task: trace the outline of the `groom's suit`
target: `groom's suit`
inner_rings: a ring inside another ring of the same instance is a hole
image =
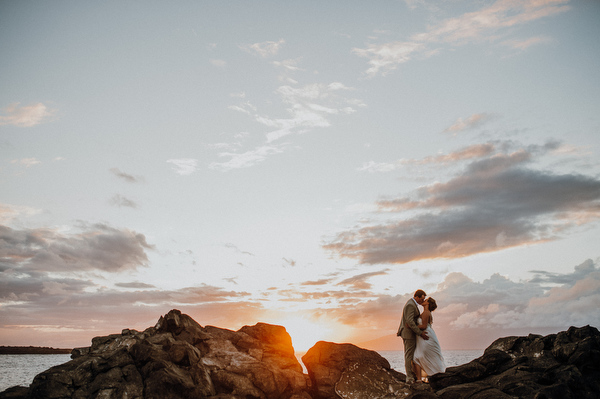
[[[411,297],[406,303],[403,309],[401,323],[398,330],[397,335],[402,337],[404,345],[404,353],[407,381],[414,381],[416,377],[412,368],[412,363],[416,346],[416,336],[422,333],[416,323],[417,320],[420,314],[416,301]]]

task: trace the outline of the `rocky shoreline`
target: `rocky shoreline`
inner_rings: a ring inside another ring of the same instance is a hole
[[[155,326],[142,331],[126,329],[119,334],[93,338],[91,347],[73,349],[70,361],[51,368],[37,375],[29,387],[13,387],[0,393],[0,399],[83,398],[191,399],[196,398],[219,399],[299,399],[478,398],[600,398],[600,332],[594,327],[571,328],[558,334],[500,338],[487,348],[482,356],[464,365],[449,368],[443,373],[431,376],[429,384],[406,384],[404,374],[391,368],[388,361],[377,353],[351,344],[340,344],[322,341],[315,344],[302,358],[308,374],[304,374],[302,366],[295,357],[291,339],[284,327],[261,323],[235,331],[209,326],[202,327],[190,317],[177,310],[173,310],[160,318]]]

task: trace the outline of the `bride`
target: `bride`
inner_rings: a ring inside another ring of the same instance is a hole
[[[416,346],[413,363],[415,374],[420,381],[423,370],[428,376],[445,371],[446,367],[438,339],[431,325],[433,321],[432,313],[437,307],[436,301],[430,297],[423,302],[424,311],[418,319],[419,328],[426,331],[429,339],[425,340],[419,336],[417,337]]]

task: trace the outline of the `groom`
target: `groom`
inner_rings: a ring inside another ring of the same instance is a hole
[[[416,336],[418,335],[427,341],[429,338],[426,332],[419,329],[416,322],[420,314],[417,304],[421,305],[425,301],[426,294],[424,291],[419,289],[414,293],[414,297],[407,301],[403,309],[401,323],[398,330],[397,335],[402,337],[404,345],[404,354],[406,373],[406,382],[409,383],[415,382],[416,377],[412,367],[412,363],[416,346]]]

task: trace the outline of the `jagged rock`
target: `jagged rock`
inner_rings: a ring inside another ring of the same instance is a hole
[[[579,328],[571,327],[566,331],[545,336],[531,334],[526,337],[509,337],[497,339],[485,351],[483,356],[464,365],[448,368],[445,372],[430,377],[430,384],[438,397],[448,399],[468,397],[477,398],[595,398],[600,397],[600,332],[594,327],[587,326]]]
[[[93,338],[90,348],[76,348],[72,353],[72,361],[52,368],[36,376],[26,395],[27,399],[92,398],[171,399],[216,398],[308,399],[308,377],[302,373],[302,368],[295,357],[290,336],[283,327],[260,323],[254,326],[245,326],[237,332],[210,326],[202,327],[190,317],[177,310],[173,310],[158,320],[155,326],[142,332],[126,329],[119,334]]]
[[[70,362],[51,368],[36,376],[30,387],[12,387],[0,393],[0,399],[89,399],[178,399],[182,398],[231,399],[380,399],[403,398],[412,399],[457,398],[490,399],[517,398],[600,398],[600,332],[594,327],[571,328],[558,334],[500,338],[490,345],[480,358],[429,377],[430,384],[405,384],[405,375],[391,369],[388,361],[375,352],[347,344],[319,342],[302,357],[309,374],[303,374],[301,365],[296,360],[290,337],[284,327],[260,323],[234,331],[210,326],[202,327],[191,318],[177,310],[172,310],[146,331],[124,329],[121,333],[93,339],[90,347],[73,349]]]
[[[351,344],[342,344],[320,341],[307,352],[302,358],[308,372],[312,385],[311,393],[313,398],[322,399],[334,398],[339,399],[403,398],[411,393],[409,386],[404,383],[405,375],[390,368],[389,362],[376,352],[360,348]]]

